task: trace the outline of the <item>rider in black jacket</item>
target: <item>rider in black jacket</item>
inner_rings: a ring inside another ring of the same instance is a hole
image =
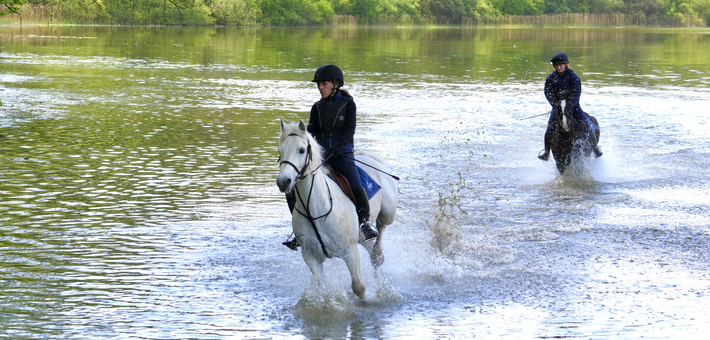
[[[345,84],[343,74],[339,67],[330,64],[319,67],[316,71],[312,82],[316,82],[322,98],[312,106],[307,131],[311,133],[325,151],[324,159],[326,163],[347,179],[358,204],[357,212],[361,230],[366,241],[378,237],[377,228],[369,222],[370,210],[368,196],[360,180],[359,173],[354,161],[354,136],[356,125],[356,106],[352,96],[345,90],[340,88]],[[292,212],[295,205],[295,196],[287,194],[287,201]],[[293,250],[297,245],[294,240],[283,243]]]
[[[579,102],[581,94],[581,80],[572,69],[569,68],[569,61],[567,55],[563,52],[556,52],[551,59],[551,64],[555,67],[555,71],[551,72],[547,77],[544,89],[544,93],[549,103],[553,106],[545,135],[545,149],[538,156],[539,159],[546,161],[549,159],[549,152],[551,145],[552,124],[560,113],[555,110],[555,94],[563,94],[567,100],[569,98],[572,106],[572,115],[575,120],[580,123],[592,144],[593,150],[595,157],[602,157],[602,151],[596,144],[594,136],[595,132],[598,128],[589,118],[582,109]]]

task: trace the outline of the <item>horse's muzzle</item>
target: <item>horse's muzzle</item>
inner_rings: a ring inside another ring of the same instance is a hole
[[[293,187],[294,182],[290,177],[286,176],[278,176],[276,180],[276,183],[280,191],[284,193],[287,193],[291,191]]]

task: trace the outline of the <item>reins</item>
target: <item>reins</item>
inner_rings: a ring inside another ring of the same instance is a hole
[[[373,166],[365,162],[359,160],[355,158],[344,154],[339,154],[345,157],[360,163],[369,167],[380,172],[389,176],[396,180],[400,180],[401,179],[397,176],[391,174]]]
[[[551,114],[551,112],[548,112],[540,114],[527,117],[523,118],[519,118],[518,120],[524,120],[528,119],[542,116]]]

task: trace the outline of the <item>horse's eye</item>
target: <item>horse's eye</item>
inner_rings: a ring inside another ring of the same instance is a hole
[[[299,153],[302,154],[304,154],[306,150],[306,149],[302,147],[302,148],[299,149]]]

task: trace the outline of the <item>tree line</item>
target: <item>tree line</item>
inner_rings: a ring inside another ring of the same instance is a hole
[[[677,22],[682,24],[689,20],[704,24],[710,23],[710,0],[0,0],[3,5],[0,9],[0,16],[9,14],[34,18],[29,20],[85,24],[166,25],[302,26],[307,25],[360,24],[460,24],[475,25],[479,23],[492,22],[504,16],[549,16],[571,14],[621,15],[632,18],[654,19],[658,22]]]

